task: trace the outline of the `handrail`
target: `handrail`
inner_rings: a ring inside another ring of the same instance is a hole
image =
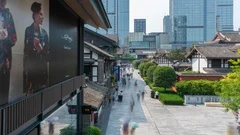
[[[16,101],[8,103],[8,104],[1,106],[0,107],[0,135],[7,134],[11,133],[20,127],[33,118],[36,117],[43,112],[46,108],[44,109],[43,103],[44,104],[48,105],[46,106],[45,107],[49,106],[54,102],[63,100],[62,93],[63,95],[63,90],[62,86],[68,81],[72,81],[80,77],[85,77],[81,75],[82,76],[77,76],[70,79],[64,81],[60,83],[41,90],[31,95],[24,97],[21,98]],[[46,92],[56,92],[56,87],[60,88],[60,95],[59,97],[59,92],[53,99],[45,100],[44,102],[44,94],[46,97]],[[80,80],[80,84],[84,83],[81,78]],[[69,91],[69,95],[71,92],[73,91]]]

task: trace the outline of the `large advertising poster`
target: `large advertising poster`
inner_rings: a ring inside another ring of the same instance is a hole
[[[68,23],[60,23],[63,22],[69,22],[63,18],[57,22],[50,23],[50,15],[49,0],[0,0],[0,105],[2,105],[22,97],[27,96],[33,93],[49,86],[77,75],[77,37],[70,37],[73,35],[77,35],[77,24],[64,25]],[[53,17],[57,16],[60,14],[55,13]],[[51,35],[51,31],[56,34]],[[62,27],[62,30],[57,30]]]
[[[75,16],[74,16],[61,5],[62,4],[57,3],[53,3],[51,7],[50,14],[51,18],[50,19],[51,23],[50,24],[51,31],[50,32],[50,39],[51,49],[50,54],[51,60],[50,65],[49,80],[50,84],[54,84],[73,77],[76,76],[77,72],[77,65],[78,61],[77,57],[78,47],[77,49],[78,37],[78,26],[78,22]],[[55,14],[58,13],[58,15]]]

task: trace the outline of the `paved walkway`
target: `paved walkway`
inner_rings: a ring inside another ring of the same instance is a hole
[[[230,122],[234,122],[233,116],[230,112],[228,113],[223,112],[223,108],[214,107],[196,106],[165,106],[161,104],[158,100],[150,98],[150,89],[145,83],[135,70],[134,75],[134,79],[131,80],[131,85],[124,87],[119,87],[119,90],[124,92],[123,103],[117,103],[113,106],[109,121],[107,130],[106,135],[121,135],[120,131],[121,125],[119,119],[125,116],[133,115],[133,120],[139,124],[139,128],[137,128],[135,135],[225,135],[227,131],[227,127]],[[147,93],[143,102],[137,102],[136,95],[136,90],[140,89],[146,89]],[[133,113],[130,113],[130,101],[133,94],[136,102]],[[137,89],[134,85],[134,80],[138,80],[138,84]]]

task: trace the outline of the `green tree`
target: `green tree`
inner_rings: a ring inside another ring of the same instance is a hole
[[[153,82],[153,75],[154,71],[157,67],[158,66],[155,65],[151,66],[148,68],[147,75],[149,81]]]
[[[153,79],[155,86],[162,87],[164,87],[165,89],[166,92],[166,88],[170,87],[173,85],[176,80],[176,75],[175,71],[171,68],[166,66],[158,66],[155,70],[153,74]]]
[[[232,60],[230,61],[232,65],[231,67],[233,70],[233,72],[228,74],[227,75],[227,76],[223,78],[220,82],[221,82],[221,92],[220,90],[219,94],[223,100],[223,104],[225,107],[227,112],[228,111],[230,110],[234,111],[238,111],[240,108],[240,59],[236,59],[238,60]],[[237,52],[240,54],[240,51]]]
[[[147,72],[149,67],[152,66],[157,65],[151,62],[148,62],[144,65],[143,70],[143,76],[146,77],[147,76]]]
[[[181,61],[185,60],[185,56],[186,52],[182,50],[178,49],[176,50],[174,50],[170,51],[168,55],[167,56],[170,61],[172,61],[176,60]]]
[[[141,62],[141,63],[138,67],[139,70],[142,75],[143,73],[143,69],[146,62]]]
[[[132,63],[134,68],[137,69],[138,69],[138,67],[140,64],[141,63],[140,60],[134,60]]]

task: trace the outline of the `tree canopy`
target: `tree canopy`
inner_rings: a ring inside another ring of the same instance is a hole
[[[148,62],[144,65],[143,70],[143,76],[147,76],[147,72],[149,67],[152,66],[157,65],[151,62]]]
[[[178,49],[176,50],[174,50],[170,51],[168,55],[167,56],[170,61],[175,61],[173,60],[181,61],[185,60],[185,56],[186,52],[182,50]]]
[[[151,66],[148,68],[147,75],[149,81],[153,82],[153,74],[155,70],[157,67],[158,66],[155,65]]]
[[[172,86],[176,80],[176,75],[175,71],[171,68],[166,66],[158,66],[154,71],[153,75],[153,79],[155,86],[162,87],[166,88],[165,89]]]
[[[221,83],[221,92],[220,90],[219,94],[223,100],[223,103],[226,108],[226,111],[232,110],[233,111],[238,111],[239,108],[240,110],[240,59],[236,59],[238,60],[230,60],[230,61],[232,64],[231,69],[232,67],[233,71],[234,72],[230,73],[220,81]],[[240,55],[240,52],[239,53]]]

